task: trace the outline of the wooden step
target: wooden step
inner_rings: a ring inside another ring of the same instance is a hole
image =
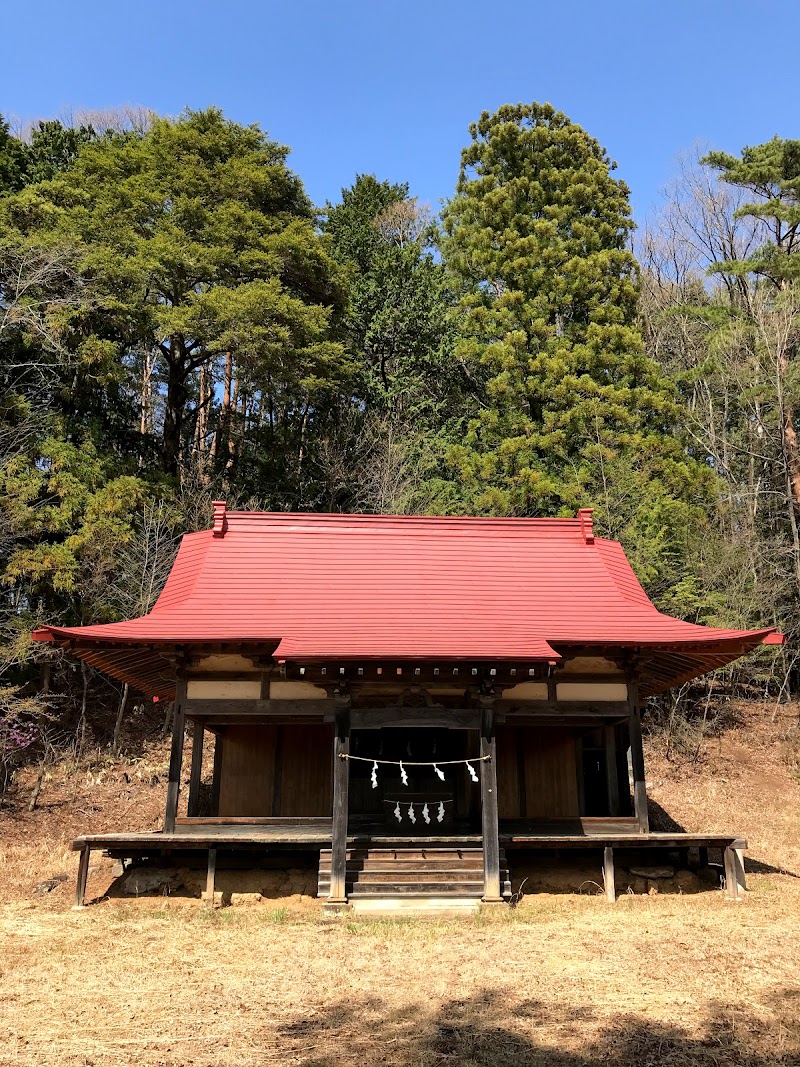
[[[422,873],[412,880],[398,880],[389,875],[370,881],[359,880],[354,882],[348,880],[346,884],[347,896],[359,892],[423,893],[428,894],[435,892],[450,890],[454,892],[467,891],[477,888],[482,896],[484,885],[484,878],[458,879],[442,879]],[[511,894],[511,885],[507,873],[501,872],[501,892],[503,896]],[[327,895],[330,889],[330,880],[322,877],[318,882],[318,895],[323,896]]]
[[[414,887],[413,891],[409,891],[408,886],[399,886],[390,884],[370,886],[358,886],[348,893],[348,899],[371,898],[391,898],[399,896],[406,898],[422,899],[431,898],[464,899],[462,898],[479,899],[483,896],[483,882],[479,883],[466,883],[462,886],[455,888],[446,884],[426,883]]]
[[[383,857],[387,858],[409,860],[434,860],[443,858],[476,859],[482,863],[483,853],[482,848],[407,848],[398,846],[393,848],[347,848],[347,854],[348,860],[374,859]],[[320,860],[330,862],[331,854],[331,849],[320,849]]]
[[[371,869],[355,872],[348,869],[346,876],[347,881],[356,882],[360,884],[379,882],[394,882],[414,883],[421,880],[444,882],[483,881],[483,869],[468,870],[446,870],[421,867],[409,870],[405,869],[397,870],[385,867],[378,869]],[[330,880],[330,871],[320,871],[320,880]]]
[[[469,872],[483,870],[483,862],[481,857],[467,861],[462,860],[441,858],[431,861],[403,859],[394,860],[385,857],[371,859],[357,860],[347,860],[346,866],[347,872],[366,872],[380,870],[416,871],[421,870],[462,871]],[[329,861],[320,863],[320,871],[330,871],[331,865]]]
[[[397,847],[389,849],[384,848],[348,850],[346,856],[345,890],[348,898],[384,898],[388,901],[398,898],[420,900],[480,900],[484,889],[483,864],[483,850],[479,848],[442,848],[430,849]],[[323,898],[329,895],[331,879],[331,850],[321,850],[318,880],[318,897]],[[511,894],[511,886],[504,853],[501,849],[500,862],[501,893],[507,899]]]

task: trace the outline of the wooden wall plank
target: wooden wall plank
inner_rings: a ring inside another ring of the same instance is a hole
[[[294,725],[281,726],[283,737],[280,815],[296,817],[310,816],[327,817],[332,816],[332,791],[331,768],[334,729],[332,724]]]
[[[523,818],[525,814],[521,807],[521,796],[519,770],[525,764],[519,757],[518,747],[521,735],[528,727],[500,724],[495,726],[497,767],[496,772],[499,819]]]
[[[276,736],[276,727],[272,725],[254,726],[231,726],[226,729],[222,757],[219,805],[219,816],[268,816],[273,814],[273,800]]]

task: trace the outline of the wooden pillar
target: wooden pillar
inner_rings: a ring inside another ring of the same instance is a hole
[[[618,773],[618,760],[616,740],[616,731],[614,725],[606,724],[604,728],[605,761],[607,785],[607,802],[610,816],[620,816],[619,778]]]
[[[82,908],[84,904],[90,856],[90,846],[84,845],[81,850],[80,854],[74,902],[74,908]]]
[[[187,803],[187,816],[196,817],[198,813],[199,795],[202,776],[202,766],[203,748],[205,729],[203,723],[195,720],[193,727],[193,732],[189,789]]]
[[[612,847],[605,847],[603,859],[603,878],[606,897],[611,903],[616,901],[614,859]]]
[[[184,739],[186,690],[186,676],[181,672],[178,676],[176,684],[176,693],[173,720],[172,739],[164,825],[164,833],[174,833],[179,798]]]
[[[633,673],[629,672],[628,681],[629,726],[634,787],[634,813],[639,823],[639,830],[643,833],[649,833],[649,821],[647,801],[644,758],[638,688],[638,683]]]
[[[208,851],[206,894],[205,907],[213,910],[215,901],[215,880],[217,853],[216,849],[210,848]]]
[[[337,707],[335,718],[333,764],[333,800],[332,823],[331,877],[328,904],[342,906],[347,904],[346,882],[349,775],[349,761],[346,757],[350,754],[350,698],[349,693],[336,694]]]
[[[212,789],[211,812],[213,816],[219,816],[220,796],[224,739],[224,735],[218,727],[215,734],[214,755],[212,774]]]
[[[481,783],[481,804],[484,871],[484,887],[483,902],[488,903],[501,903],[500,880],[498,807],[496,772],[496,743],[494,725],[494,695],[482,695],[480,696],[481,716],[480,753],[482,758],[480,779]]]
[[[723,857],[724,861],[725,887],[728,898],[735,901],[740,899],[740,892],[744,892],[746,888],[746,882],[744,868],[744,850],[741,846],[741,842],[735,841],[725,849]]]

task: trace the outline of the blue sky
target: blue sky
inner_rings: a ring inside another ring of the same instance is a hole
[[[460,0],[327,0],[227,0],[138,0],[130,5],[108,0],[33,0],[4,7],[0,48],[0,112],[24,119],[56,115],[69,107],[103,107],[135,102],[168,114],[215,104],[239,122],[257,122],[292,149],[291,163],[317,204],[332,198],[361,171],[410,184],[412,191],[434,207],[452,192],[469,121],[505,102],[547,100],[564,111],[604,144],[632,189],[636,217],[641,223],[673,170],[676,154],[698,141],[733,151],[773,136],[800,137],[800,81],[792,56],[800,29],[799,0],[562,0],[552,3]]]

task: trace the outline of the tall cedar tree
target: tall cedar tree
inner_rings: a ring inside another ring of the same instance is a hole
[[[464,283],[457,359],[473,383],[475,402],[463,444],[452,450],[451,459],[469,491],[468,508],[490,513],[528,515],[564,513],[607,496],[609,471],[622,464],[625,496],[656,480],[681,496],[699,472],[688,468],[681,447],[667,435],[678,415],[673,392],[645,353],[636,321],[637,265],[627,245],[632,223],[627,185],[611,176],[613,167],[601,145],[549,104],[506,105],[470,126],[471,142],[463,151],[456,194],[445,210],[443,251],[447,265]]]
[[[79,249],[78,267],[90,283],[95,302],[70,323],[82,360],[102,382],[126,377],[137,360],[155,358],[162,393],[155,428],[161,467],[167,475],[177,476],[191,444],[192,400],[198,369],[224,357],[244,362],[306,396],[347,374],[341,346],[329,340],[329,323],[343,301],[333,266],[316,233],[314,212],[300,181],[286,166],[287,148],[272,141],[257,127],[244,127],[225,119],[218,109],[188,111],[176,121],[158,119],[142,134],[108,135],[84,146],[68,171],[7,198],[2,206],[5,227],[30,246],[65,243]]]

